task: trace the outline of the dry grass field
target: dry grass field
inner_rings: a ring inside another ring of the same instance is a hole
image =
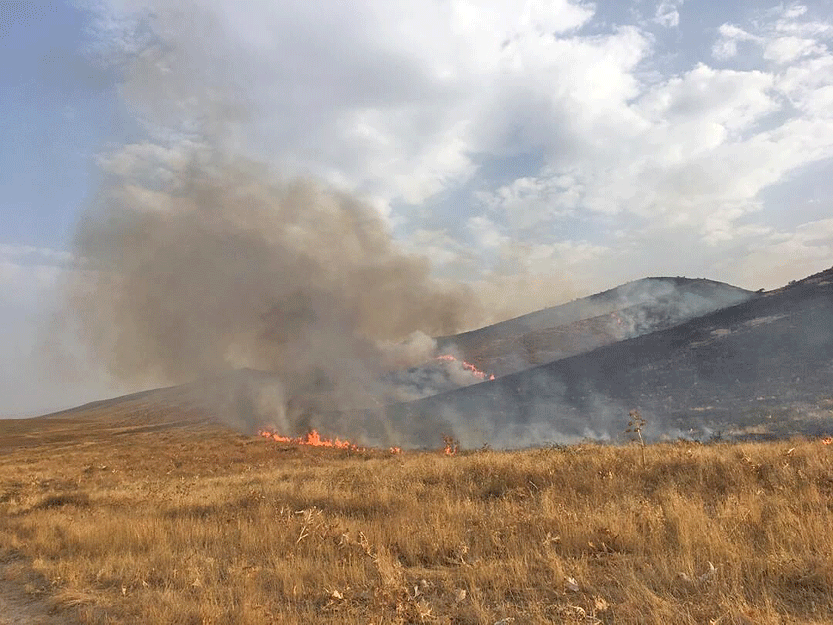
[[[24,423],[0,425],[0,555],[6,583],[19,584],[32,599],[47,604],[67,622],[219,625],[274,623],[399,623],[764,624],[833,623],[833,448],[817,440],[704,446],[686,442],[648,446],[643,463],[639,447],[585,445],[504,453],[485,450],[446,456],[439,452],[365,452],[299,447],[240,435],[209,426],[119,429],[57,420],[32,433]]]

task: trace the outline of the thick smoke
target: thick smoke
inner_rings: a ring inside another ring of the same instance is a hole
[[[338,409],[370,407],[398,397],[383,376],[389,369],[415,365],[436,355],[431,336],[453,332],[475,323],[479,309],[474,296],[465,286],[444,287],[431,278],[428,260],[399,252],[378,213],[356,199],[305,180],[281,182],[250,161],[212,159],[208,162],[193,162],[159,190],[136,192],[136,181],[126,176],[112,179],[79,225],[76,253],[97,263],[74,287],[73,303],[85,336],[97,355],[119,379],[138,384],[180,383],[212,376],[235,367],[273,372],[275,381],[269,391],[270,418],[298,431],[310,416]]]

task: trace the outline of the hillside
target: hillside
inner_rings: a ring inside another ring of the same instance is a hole
[[[253,403],[262,391],[275,381],[275,376],[266,372],[243,369],[182,385],[148,390],[93,402],[74,408],[34,418],[18,419],[0,419],[0,448],[20,446],[37,446],[45,436],[53,441],[64,439],[71,441],[77,439],[80,431],[94,438],[151,432],[186,431],[198,436],[230,428],[239,432],[255,433],[259,424],[257,410]]]
[[[555,440],[617,437],[624,430],[629,409],[639,408],[650,423],[646,432],[653,437],[688,434],[706,438],[717,433],[729,435],[783,435],[799,431],[814,433],[831,430],[833,406],[833,268],[730,307],[691,320],[679,326],[634,338],[487,382],[386,409],[386,420],[404,437],[403,444],[419,444],[442,430],[453,432],[470,445],[485,442],[508,447]]]
[[[243,369],[181,386],[152,390],[100,402],[35,420],[60,430],[62,420],[84,418],[92,429],[157,430],[225,425],[250,434],[265,426],[289,436],[300,436],[314,427],[325,435],[377,446],[438,447],[446,434],[458,438],[465,447],[492,446],[511,448],[582,439],[621,440],[629,410],[638,408],[649,421],[645,433],[650,438],[689,436],[704,440],[716,437],[773,437],[800,432],[814,434],[830,432],[833,398],[829,383],[833,372],[833,269],[767,293],[754,294],[710,281],[688,280],[647,279],[559,307],[462,335],[475,351],[477,336],[484,340],[481,351],[502,359],[512,351],[502,349],[537,336],[538,344],[564,351],[536,350],[537,357],[553,357],[552,362],[422,399],[371,410],[347,410],[337,413],[306,413],[290,420],[274,402],[275,375]],[[648,332],[652,327],[667,326],[698,309],[716,305],[721,298],[736,304],[658,331]],[[24,430],[34,426],[21,421],[17,435],[6,425],[7,434],[25,438]],[[641,335],[615,341],[615,331]],[[581,320],[579,315],[612,310]],[[646,300],[648,291],[657,293],[658,300]]]
[[[461,334],[438,338],[440,350],[457,352],[480,369],[499,376],[589,351],[615,342],[677,325],[690,319],[749,299],[755,293],[723,283],[703,279],[671,278],[663,277],[637,280],[594,295]]]

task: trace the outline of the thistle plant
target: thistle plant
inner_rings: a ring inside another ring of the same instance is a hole
[[[645,442],[641,432],[646,424],[646,420],[643,418],[638,410],[632,409],[629,413],[628,429],[626,429],[626,433],[634,433],[637,435],[641,449],[641,454],[643,469],[645,465]]]

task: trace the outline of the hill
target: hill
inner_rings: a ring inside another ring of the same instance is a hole
[[[589,351],[605,345],[670,327],[712,311],[745,301],[754,296],[753,292],[719,282],[703,279],[657,277],[637,280],[591,296],[508,320],[469,332],[437,339],[440,350],[456,352],[480,369],[499,376]]]
[[[519,344],[536,358],[553,357],[552,361],[480,383],[414,401],[389,405],[378,409],[304,415],[298,420],[276,419],[268,400],[277,378],[269,372],[241,370],[179,386],[136,393],[36,419],[4,423],[5,440],[38,440],[29,430],[60,431],[64,419],[83,419],[92,430],[150,431],[177,428],[213,428],[219,423],[250,434],[269,424],[287,436],[299,436],[315,427],[326,436],[346,437],[363,444],[384,446],[437,447],[445,434],[459,439],[467,448],[487,444],[509,448],[583,439],[607,440],[620,438],[630,409],[639,409],[649,422],[644,433],[651,439],[684,436],[707,439],[718,437],[765,437],[828,433],[833,412],[833,391],[828,389],[833,367],[833,269],[769,292],[756,294],[708,280],[649,278],[558,307],[454,337],[454,341],[491,362],[510,363]],[[733,304],[670,327],[676,320],[716,306],[723,300]],[[615,331],[639,336],[615,341]],[[450,346],[451,337],[441,340],[439,345]]]
[[[705,438],[719,433],[736,436],[776,436],[797,432],[816,433],[832,429],[833,397],[830,382],[833,371],[833,268],[782,288],[668,328],[486,382],[406,404],[389,406],[384,417],[404,437],[403,444],[419,444],[442,430],[455,433],[469,445],[485,442],[508,447],[588,437],[615,438],[625,427],[629,409],[639,409],[648,420],[647,435],[655,437],[689,434]]]
[[[81,433],[94,439],[154,432],[188,432],[195,436],[202,436],[222,430],[255,433],[260,419],[257,408],[253,403],[264,389],[275,382],[274,374],[248,369],[241,369],[186,384],[142,391],[118,397],[100,400],[69,409],[39,417],[22,419],[0,419],[0,449],[21,446],[37,446],[46,438],[53,442],[64,440],[76,441]]]

